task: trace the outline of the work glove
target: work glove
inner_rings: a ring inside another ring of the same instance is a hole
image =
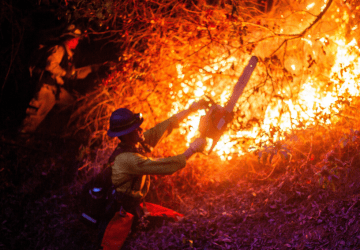
[[[184,155],[188,160],[194,153],[198,152],[202,152],[204,149],[206,144],[206,140],[203,138],[196,138],[195,141],[191,143],[188,149],[184,152]]]
[[[217,131],[215,127],[213,127],[217,125],[218,124],[214,125],[213,121],[213,117],[216,117],[216,114],[223,114],[226,112],[225,108],[219,105],[213,105],[210,109],[205,115],[200,117],[199,128],[200,133],[203,137],[207,137],[211,135],[213,130],[213,132],[216,132]]]
[[[204,149],[206,145],[206,140],[203,138],[198,138],[194,140],[195,141],[191,143],[189,148],[195,153],[196,152],[202,152]]]
[[[210,103],[207,101],[203,99],[200,99],[202,100],[192,103],[189,109],[192,111],[196,111],[200,109],[204,109],[208,108]]]
[[[74,66],[72,64],[72,66],[66,73],[65,78],[70,79],[70,78],[74,78],[76,71]]]
[[[109,62],[105,62],[103,63],[95,64],[91,65],[92,72],[101,71],[99,72],[104,72],[109,71],[110,67],[110,66]]]

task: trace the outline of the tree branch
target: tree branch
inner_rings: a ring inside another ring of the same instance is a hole
[[[277,36],[293,36],[292,38],[286,39],[282,42],[278,48],[271,54],[271,56],[275,54],[281,47],[289,41],[292,40],[300,38],[305,36],[306,32],[310,30],[317,22],[319,22],[324,15],[330,7],[333,1],[334,0],[329,0],[324,9],[310,25],[306,28],[299,34],[277,34]]]

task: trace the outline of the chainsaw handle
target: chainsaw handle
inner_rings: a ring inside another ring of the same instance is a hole
[[[190,105],[189,110],[194,111],[200,110],[201,109],[205,109],[209,107],[210,102],[204,99],[201,99],[201,100],[194,102]]]
[[[252,56],[249,61],[243,72],[235,85],[231,96],[228,102],[225,107],[216,104],[210,97],[206,96],[210,101],[212,105],[208,111],[205,116],[201,117],[199,126],[199,130],[202,138],[209,138],[213,139],[211,147],[208,154],[210,154],[219,140],[226,128],[233,118],[233,111],[237,102],[239,98],[242,94],[256,66],[258,59],[256,56]]]
[[[206,95],[205,96],[207,100],[205,100],[208,104],[209,107],[211,103],[212,106],[213,105],[217,105],[217,104],[210,96]]]
[[[200,138],[211,138],[212,140],[212,144],[210,149],[207,154],[208,155],[211,153],[222,135],[226,128],[228,123],[232,121],[233,115],[232,113],[227,112],[225,108],[219,105],[213,105],[206,114],[206,115],[201,117],[200,120],[199,126]]]
[[[200,152],[203,154],[207,156],[211,154],[214,148],[219,140],[221,136],[221,135],[215,138],[212,138],[212,144],[210,148],[207,152]],[[202,138],[201,136],[200,138]]]

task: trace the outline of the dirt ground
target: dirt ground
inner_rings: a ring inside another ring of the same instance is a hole
[[[359,157],[352,157],[352,163],[340,170],[327,187],[319,185],[319,178],[309,163],[296,167],[288,167],[274,173],[270,178],[260,180],[233,171],[227,181],[215,181],[199,183],[193,182],[186,170],[170,177],[160,177],[153,180],[153,191],[159,187],[176,189],[178,198],[170,198],[167,203],[162,197],[162,204],[185,214],[183,221],[165,224],[161,227],[149,230],[140,230],[129,237],[122,249],[360,249],[360,181]],[[1,232],[0,249],[96,249],[96,230],[85,225],[78,219],[81,211],[79,192],[83,173],[77,169],[83,164],[78,157],[81,140],[53,135],[38,134],[28,137],[21,137],[14,133],[1,136],[0,172],[1,210],[0,224]],[[194,167],[191,162],[187,168]],[[184,186],[185,179],[190,181]]]

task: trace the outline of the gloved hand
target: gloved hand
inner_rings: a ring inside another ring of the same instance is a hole
[[[203,99],[200,99],[202,100],[192,103],[189,109],[192,111],[196,111],[200,109],[204,109],[210,106],[208,105],[211,104],[207,101]]]
[[[69,78],[67,79],[73,78],[76,72],[75,68],[72,64],[71,70],[70,68],[66,73],[65,78]]]
[[[186,159],[189,159],[194,153],[198,152],[202,152],[204,149],[206,144],[206,140],[203,138],[198,138],[193,142],[191,143],[189,148],[184,152]]]
[[[98,71],[102,72],[105,72],[109,70],[110,66],[109,62],[105,62],[103,63],[95,64],[91,65],[92,72]]]
[[[206,140],[203,138],[198,138],[194,140],[195,141],[191,143],[189,148],[195,152],[202,152],[204,149],[206,145]]]

